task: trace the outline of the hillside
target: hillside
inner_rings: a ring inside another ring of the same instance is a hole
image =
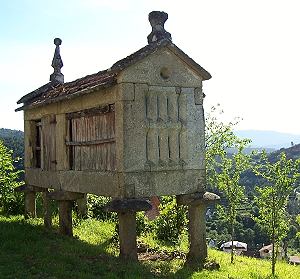
[[[271,153],[269,156],[269,159],[272,161],[276,160],[276,159],[282,151],[283,152],[286,154],[288,159],[296,159],[300,158],[300,144],[297,144],[288,148],[281,148],[281,149]]]
[[[0,140],[2,140],[4,144],[9,150],[13,150],[13,157],[16,158],[20,158],[18,162],[15,163],[16,168],[20,170],[24,169],[23,163],[24,151],[24,133],[21,131],[8,129],[0,128]]]
[[[142,278],[195,278],[219,279],[223,278],[264,279],[270,274],[271,268],[270,261],[244,257],[236,257],[235,264],[230,264],[230,255],[224,252],[209,249],[209,256],[211,260],[220,264],[219,270],[191,269],[184,265],[187,250],[172,246],[164,246],[153,239],[151,235],[147,237],[149,244],[144,238],[140,239],[149,249],[149,251],[139,249],[139,263],[123,262],[118,259],[118,243],[113,240],[114,224],[110,222],[102,222],[91,219],[77,221],[74,226],[75,238],[64,237],[56,233],[57,223],[53,230],[44,230],[42,219],[25,220],[19,216],[8,218],[0,215],[0,235],[6,240],[0,242],[0,269],[1,279],[10,278],[55,278],[59,279],[68,278],[84,279],[111,278],[137,279]],[[280,279],[300,278],[300,267],[280,262],[277,265],[277,274]]]
[[[287,148],[291,146],[291,141],[295,144],[300,144],[300,135],[287,133],[283,133],[274,131],[254,130],[239,130],[234,133],[239,137],[244,138],[248,138],[252,140],[251,147],[258,148],[270,148],[274,150],[282,148]]]
[[[17,157],[22,157],[23,159],[24,153],[24,132],[17,130],[15,130],[0,128],[0,138],[9,149],[14,151],[14,156]]]

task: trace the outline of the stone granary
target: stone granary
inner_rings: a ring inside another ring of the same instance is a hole
[[[148,15],[153,30],[148,37],[148,44],[140,50],[117,62],[109,69],[65,83],[61,70],[63,63],[60,54],[61,40],[57,38],[53,41],[56,46],[52,66],[54,70],[48,83],[21,98],[17,104],[24,104],[16,110],[24,110],[25,152],[25,186],[18,190],[25,192],[25,211],[27,215],[35,216],[35,192],[43,192],[45,204],[45,224],[51,226],[51,215],[46,205],[49,199],[57,199],[59,204],[60,231],[65,234],[72,235],[72,201],[84,199],[84,194],[90,193],[114,198],[106,209],[118,212],[119,220],[120,257],[137,260],[136,235],[136,212],[150,209],[151,205],[147,200],[152,196],[176,195],[178,204],[188,204],[190,245],[189,260],[202,260],[208,255],[205,240],[205,211],[207,204],[218,198],[215,194],[205,192],[205,157],[204,120],[202,82],[211,78],[210,74],[174,44],[169,33],[164,28],[164,24],[168,17],[167,13],[155,11]]]

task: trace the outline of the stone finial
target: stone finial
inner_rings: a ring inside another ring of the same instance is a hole
[[[149,13],[149,21],[151,25],[152,29],[152,32],[148,35],[147,39],[149,44],[165,39],[172,40],[171,35],[171,34],[164,29],[164,25],[166,21],[168,18],[168,14],[164,12],[160,11],[153,11]]]
[[[54,72],[50,75],[50,80],[51,82],[55,82],[64,83],[64,76],[61,72],[61,68],[63,67],[63,63],[60,54],[60,48],[59,46],[61,45],[62,41],[60,38],[55,38],[54,41],[54,43],[56,46],[55,50],[54,55],[51,66],[54,68]]]

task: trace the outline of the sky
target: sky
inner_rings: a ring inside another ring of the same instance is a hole
[[[62,71],[67,82],[108,68],[115,62],[134,52],[147,44],[147,35],[152,31],[147,16],[153,9],[168,12],[169,18],[165,25],[166,30],[172,34],[173,42],[211,74],[213,78],[204,82],[203,87],[205,94],[205,110],[209,111],[211,106],[219,104],[224,111],[223,118],[228,121],[238,116],[243,119],[237,128],[241,130],[250,129],[275,131],[300,134],[299,114],[300,96],[299,68],[300,64],[300,2],[296,0],[209,0],[189,0],[185,1],[169,0],[160,1],[156,0],[50,0],[0,0],[0,51],[1,55],[0,72],[0,127],[23,130],[23,113],[14,111],[17,107],[16,101],[24,95],[47,83],[53,70],[51,65],[54,49],[53,38],[58,37],[62,38],[61,53],[64,64]]]

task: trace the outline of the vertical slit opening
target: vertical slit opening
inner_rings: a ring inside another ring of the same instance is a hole
[[[160,144],[160,137],[158,133],[158,157],[159,161],[161,157]]]
[[[170,139],[169,134],[167,139],[168,141],[168,158],[171,159],[171,150],[170,143]]]
[[[148,141],[149,131],[147,131],[146,136],[146,151],[145,149],[146,158],[147,162],[149,159],[148,147],[149,141],[148,143],[149,139]]]
[[[177,137],[178,145],[178,158],[181,159],[181,151],[180,138],[180,134],[179,132]]]
[[[169,98],[170,97],[166,96],[166,100],[167,110],[167,118],[171,117],[170,116],[170,113],[169,108],[170,110],[169,105]]]
[[[157,108],[157,119],[158,121],[160,117],[159,108],[159,97],[157,94],[157,100],[156,104]]]
[[[180,118],[180,109],[179,100],[179,96],[178,94],[175,100],[176,101],[177,115],[177,119],[179,122]]]

